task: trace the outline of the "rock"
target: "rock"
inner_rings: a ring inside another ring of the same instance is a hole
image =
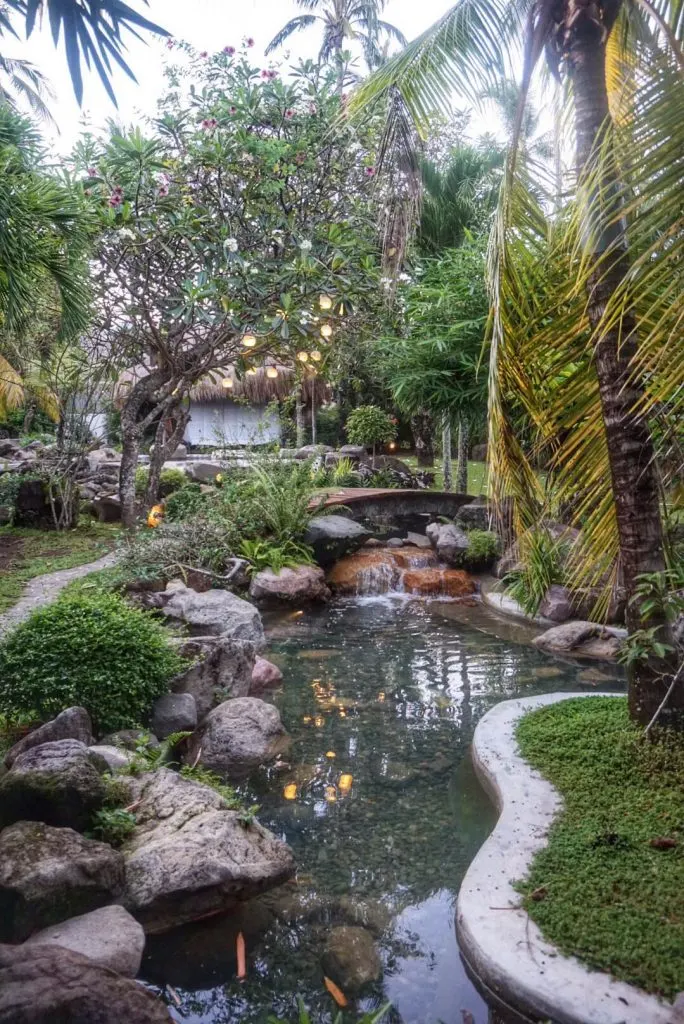
[[[440,560],[453,567],[461,567],[468,547],[468,539],[466,533],[458,527],[452,524],[430,523],[426,529],[426,534],[437,554]]]
[[[249,692],[251,696],[258,695],[266,689],[278,686],[283,678],[283,674],[278,667],[263,657],[258,656],[253,667]]]
[[[176,732],[195,730],[197,725],[198,715],[195,699],[191,693],[171,693],[162,695],[154,704],[151,713],[150,724],[153,732],[160,740]]]
[[[167,617],[177,619],[187,624],[192,636],[219,635],[236,639],[253,641],[260,650],[265,643],[263,628],[260,615],[255,606],[226,590],[211,590],[200,594],[186,587],[182,584],[173,586],[169,585],[163,595],[165,601],[162,611]]]
[[[123,748],[127,750],[133,751],[144,742],[148,746],[154,748],[159,746],[158,739],[148,731],[135,729],[123,729],[103,736],[100,744]]]
[[[497,578],[502,579],[510,572],[517,568],[521,567],[519,548],[517,542],[514,542],[507,547],[498,561],[494,569],[494,574]]]
[[[105,523],[118,522],[121,518],[121,503],[120,498],[116,495],[112,494],[94,499],[91,504],[92,511],[100,522]]]
[[[197,662],[169,683],[170,690],[178,694],[192,694],[196,703],[198,722],[202,720],[213,707],[229,698],[247,696],[250,689],[257,646],[254,642],[220,637],[186,639],[178,649],[182,656],[195,658]]]
[[[598,586],[578,589],[571,592],[572,612],[574,617],[584,620],[591,620],[596,605],[603,595],[603,589]],[[612,589],[607,611],[606,621],[611,624],[624,624],[627,602],[627,596],[624,587],[618,585]]]
[[[283,602],[290,603],[306,603],[314,601],[327,601],[331,594],[326,584],[323,570],[317,566],[302,565],[295,568],[283,568],[277,573],[269,569],[256,573],[252,578],[249,591],[250,596],[253,600],[265,603]]]
[[[93,753],[82,743],[76,740],[64,739],[43,744],[28,750],[18,756],[9,772],[0,781],[0,824],[4,826],[20,820],[44,822],[49,825],[73,828],[82,831],[88,827],[93,813],[103,805],[107,790],[101,773],[107,769],[106,762]]]
[[[490,530],[490,511],[487,503],[475,502],[461,506],[456,517],[457,524],[467,529],[474,529],[486,531]]]
[[[188,451],[187,446],[181,443],[177,447],[173,453],[170,457],[170,461],[181,461],[187,459]]]
[[[318,564],[326,568],[345,555],[353,552],[360,548],[370,536],[369,531],[354,521],[342,515],[331,514],[327,516],[316,516],[310,522],[304,537],[304,542],[313,548],[315,558]]]
[[[133,799],[139,801],[136,811],[137,827],[122,849],[126,859],[126,891],[124,903],[149,933],[157,933],[231,907],[239,900],[247,899],[285,881],[295,873],[295,862],[290,848],[257,823],[243,824],[238,812],[229,810],[226,802],[215,790],[187,779],[167,768],[133,779]],[[229,705],[225,704],[214,710],[214,714]]]
[[[404,545],[403,539],[399,537],[389,537],[385,542],[385,547],[392,549],[398,549],[403,547]]]
[[[428,568],[407,570],[403,575],[404,590],[408,593],[426,596],[461,597],[472,595],[476,592],[476,584],[466,571],[454,569],[445,569]]]
[[[213,462],[207,461],[194,460],[189,462],[185,468],[186,475],[192,480],[200,483],[215,484],[217,475],[222,474],[222,467],[221,463],[217,461]]]
[[[344,445],[339,449],[341,456],[355,460],[359,460],[366,457],[367,454],[367,450],[365,446],[347,444],[349,445]]]
[[[111,772],[116,772],[130,764],[134,759],[134,754],[130,751],[118,746],[100,744],[96,745],[92,745],[88,748],[91,752],[104,760]]]
[[[486,443],[472,446],[471,459],[478,462],[486,462],[488,455],[488,447]]]
[[[14,459],[21,448],[20,442],[17,439],[8,438],[4,439],[0,439],[0,458],[5,458]]]
[[[13,525],[17,527],[24,527],[50,529],[56,529],[55,516],[59,517],[62,507],[60,499],[55,498],[55,506],[54,513],[49,498],[47,486],[42,479],[28,478],[21,481],[16,495]]]
[[[5,763],[9,769],[18,756],[31,748],[48,742],[66,739],[75,739],[89,747],[93,742],[91,719],[87,711],[81,707],[71,707],[62,712],[53,719],[33,730],[12,746],[5,756]]]
[[[548,589],[539,607],[538,612],[541,616],[555,622],[561,623],[567,621],[573,614],[572,604],[570,592],[563,586],[556,584],[552,584]]]
[[[227,701],[212,710],[198,729],[189,739],[185,759],[186,763],[193,764],[198,757],[199,763],[225,777],[241,778],[287,749],[289,739],[282,724],[279,712],[274,706],[254,697],[244,697]]]
[[[42,823],[21,821],[0,832],[0,941],[21,942],[39,930],[78,914],[89,912],[119,898],[124,888],[124,861],[122,855],[106,844],[87,839],[69,828],[54,828]]]
[[[668,1023],[669,1024],[684,1024],[684,991],[677,994],[672,1007],[672,1014]]]
[[[305,460],[325,455],[326,453],[333,452],[334,448],[328,445],[323,445],[313,444],[301,447],[296,452],[294,457],[298,460]]]
[[[165,1005],[150,991],[128,978],[123,977],[72,951],[59,946],[38,944],[34,946],[0,946],[0,1024],[123,1024],[173,1024]]]
[[[140,924],[121,906],[110,905],[70,919],[59,924],[51,926],[31,936],[27,941],[26,945],[55,945],[85,956],[94,963],[128,977],[135,977],[139,971],[145,943],[145,934]]]
[[[381,935],[389,926],[391,921],[391,914],[387,907],[379,901],[371,899],[357,899],[350,895],[345,895],[340,898],[337,904],[337,911],[349,923],[363,927],[377,937]]]
[[[423,534],[421,534],[409,531],[404,541],[404,546],[411,546],[426,550],[431,549],[432,545],[428,537]]]
[[[331,978],[342,990],[345,994],[357,994],[367,985],[378,980],[382,973],[382,965],[372,937],[365,928],[356,926],[343,926],[332,929],[328,937],[322,957],[322,964],[325,975]]]
[[[615,660],[626,631],[586,621],[575,620],[553,627],[534,639],[533,643],[542,650],[554,653],[569,653],[575,655]]]

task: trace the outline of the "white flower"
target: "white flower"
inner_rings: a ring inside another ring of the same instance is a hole
[[[302,252],[306,253],[312,250],[312,242],[309,240],[302,240],[300,243],[300,248]]]
[[[230,236],[224,243],[224,249],[229,252],[233,252],[234,253],[238,251],[238,242],[236,238]]]
[[[398,277],[398,281],[406,283],[411,281],[411,277],[408,274],[401,272]]]

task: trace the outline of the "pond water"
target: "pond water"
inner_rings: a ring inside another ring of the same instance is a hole
[[[283,668],[285,683],[273,696],[293,741],[284,763],[264,771],[245,788],[245,798],[260,805],[259,820],[292,845],[298,865],[298,881],[245,906],[239,913],[194,924],[148,942],[142,977],[161,990],[176,1020],[217,1024],[266,1021],[269,1015],[297,1020],[296,995],[300,994],[316,1020],[331,1020],[336,1007],[324,986],[320,956],[331,927],[362,924],[373,936],[383,965],[383,976],[350,1005],[347,1019],[391,1001],[390,1021],[412,1024],[487,1024],[488,1009],[467,977],[459,957],[454,928],[456,894],[466,868],[495,823],[495,812],[473,774],[467,751],[476,722],[496,701],[550,691],[622,687],[620,670],[602,665],[579,665],[549,658],[530,646],[527,626],[497,619],[481,606],[410,601],[381,597],[341,601],[323,609],[292,614],[270,621],[268,656]],[[248,976],[242,984],[236,980],[235,938],[242,930],[247,944]]]

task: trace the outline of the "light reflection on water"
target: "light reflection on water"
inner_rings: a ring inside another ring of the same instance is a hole
[[[320,954],[330,927],[364,922],[373,933],[383,961],[384,977],[353,1005],[347,1018],[391,1000],[393,1020],[413,1024],[463,1024],[463,1011],[470,1011],[476,1024],[487,1024],[487,1008],[466,976],[458,955],[454,929],[455,899],[463,872],[494,824],[495,813],[476,781],[467,753],[476,720],[497,701],[518,695],[619,685],[619,670],[554,661],[525,643],[530,631],[526,625],[495,620],[486,610],[451,603],[430,605],[384,597],[348,601],[296,616],[288,614],[270,622],[269,656],[284,670],[285,686],[273,696],[294,742],[284,764],[267,769],[250,782],[246,797],[260,804],[259,820],[291,844],[299,867],[298,883],[243,907],[239,914],[200,923],[149,941],[143,975],[154,984],[174,986],[182,1003],[174,1013],[178,1020],[216,1024],[265,1021],[270,1013],[296,1020],[296,993],[321,1021],[333,1018],[335,1007],[323,986]],[[249,969],[245,984],[235,981],[235,935],[242,930],[247,942]]]

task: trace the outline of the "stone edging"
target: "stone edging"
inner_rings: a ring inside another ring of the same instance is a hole
[[[605,973],[590,970],[573,957],[562,956],[543,936],[524,910],[516,908],[520,900],[510,881],[525,877],[535,852],[545,845],[548,830],[563,803],[555,788],[520,757],[515,738],[515,726],[524,712],[579,695],[590,699],[594,694],[558,693],[505,701],[492,708],[477,724],[471,748],[475,770],[501,812],[497,825],[472,862],[460,888],[457,907],[457,930],[461,953],[471,973],[504,1004],[527,1018],[562,1024],[668,1024],[672,1008],[640,990]]]

